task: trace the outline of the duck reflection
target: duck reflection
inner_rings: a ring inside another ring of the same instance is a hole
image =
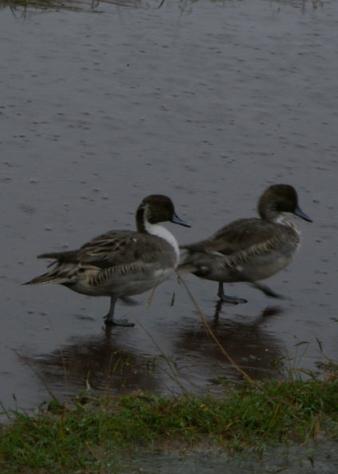
[[[172,394],[186,392],[203,393],[218,387],[214,383],[220,379],[239,380],[243,377],[232,367],[208,333],[204,325],[197,325],[195,319],[189,319],[188,327],[181,319],[156,342],[160,351],[155,355],[149,355],[149,347],[144,344],[146,340],[132,342],[132,348],[125,345],[118,333],[108,329],[98,336],[72,339],[72,342],[48,354],[23,359],[32,368],[44,384],[54,394],[62,397],[76,394],[80,389],[89,388],[98,391],[116,394],[121,394],[139,390]],[[281,362],[283,355],[279,340],[266,329],[264,323],[282,310],[268,306],[255,320],[247,316],[235,321],[219,317],[222,308],[217,305],[215,309],[215,317],[210,326],[220,343],[238,365],[253,379],[260,379],[270,377],[280,378],[282,374]],[[166,357],[161,356],[160,349],[164,339],[170,339],[171,348]]]
[[[155,374],[157,367],[156,359],[150,356],[134,353],[121,345],[117,344],[111,330],[107,329],[99,336],[87,338],[80,338],[46,355],[31,358],[29,363],[33,365],[39,376],[52,392],[57,391],[72,393],[85,388],[113,393],[124,393],[136,390],[154,391],[157,387],[157,378]]]
[[[267,330],[264,326],[268,319],[282,312],[279,307],[266,307],[254,320],[250,319],[242,321],[222,319],[218,318],[222,309],[222,304],[216,304],[213,322],[209,323],[210,328],[213,332],[222,346],[240,368],[244,370],[248,376],[254,379],[261,379],[269,377],[278,378],[282,376],[283,369],[282,365],[283,353],[279,340]],[[209,334],[205,326],[202,323],[199,327],[184,329],[176,343],[176,349],[179,354],[188,354],[195,359],[194,363],[203,365],[204,370],[208,370],[211,379],[219,377],[227,379],[242,379],[242,375],[231,365]]]

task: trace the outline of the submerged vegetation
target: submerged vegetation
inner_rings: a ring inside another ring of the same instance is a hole
[[[246,383],[238,387],[227,384],[221,399],[208,396],[201,398],[187,395],[176,398],[166,398],[142,393],[114,398],[101,397],[96,399],[86,395],[77,398],[71,406],[62,405],[54,399],[49,405],[48,409],[32,417],[21,413],[14,413],[10,426],[2,426],[0,433],[0,472],[46,472],[50,473],[73,472],[103,472],[114,464],[116,473],[119,459],[132,449],[143,448],[187,449],[205,445],[233,451],[249,448],[261,449],[272,444],[289,441],[302,443],[324,436],[329,439],[338,439],[338,378],[332,375],[328,380],[296,381],[287,382],[273,381],[257,384]]]

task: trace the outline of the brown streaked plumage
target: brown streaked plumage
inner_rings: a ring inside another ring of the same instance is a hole
[[[142,293],[158,285],[170,276],[177,266],[179,257],[179,249],[175,237],[166,229],[157,223],[167,221],[182,225],[187,226],[176,214],[172,202],[168,197],[161,195],[150,195],[144,199],[137,209],[136,216],[137,231],[128,231],[124,230],[110,231],[95,238],[78,249],[73,251],[44,253],[37,258],[53,259],[52,268],[46,273],[31,280],[26,284],[51,283],[57,283],[65,286],[79,293],[94,296],[109,296],[111,300],[109,313],[105,317],[106,324],[130,326],[130,323],[114,321],[114,309],[117,299]]]
[[[260,198],[258,204],[258,211],[260,218],[242,219],[237,220],[223,227],[208,239],[182,247],[185,251],[178,270],[186,270],[202,278],[219,282],[218,295],[222,301],[236,304],[247,300],[226,296],[223,289],[223,282],[249,282],[269,296],[275,297],[279,296],[269,288],[257,282],[268,278],[284,268],[291,262],[292,258],[300,243],[300,237],[298,231],[293,223],[287,219],[287,213],[291,213],[311,222],[310,218],[299,209],[297,193],[291,185],[278,184],[268,187]]]

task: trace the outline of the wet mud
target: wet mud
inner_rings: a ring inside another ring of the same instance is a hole
[[[200,474],[240,474],[244,473],[257,474],[269,473],[302,474],[336,474],[338,466],[337,443],[322,441],[305,446],[295,446],[270,448],[259,456],[249,452],[229,456],[220,451],[209,449],[204,449],[189,453],[181,454],[176,452],[140,454],[136,454],[135,458],[132,463],[125,464],[121,463],[120,473],[136,473],[143,470],[150,474],[159,472],[163,474],[175,472],[185,474],[193,473]]]

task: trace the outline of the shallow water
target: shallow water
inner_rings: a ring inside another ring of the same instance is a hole
[[[112,228],[134,228],[134,210],[146,193],[161,192],[173,197],[179,215],[192,224],[192,230],[170,226],[182,243],[202,238],[234,218],[254,215],[258,195],[269,183],[288,182],[298,187],[302,208],[315,219],[313,224],[300,222],[304,243],[290,268],[270,280],[269,285],[289,298],[277,303],[245,285],[230,286],[229,293],[248,298],[250,303],[235,307],[224,305],[215,324],[216,285],[191,276],[186,281],[227,352],[253,377],[282,376],[289,367],[314,368],[323,355],[337,359],[337,215],[338,27],[338,3],[332,0],[314,9],[311,2],[278,2],[259,0],[200,2],[166,2],[160,10],[150,2],[129,9],[101,3],[94,11],[24,11],[0,10],[0,75],[1,217],[1,297],[0,398],[5,407],[31,409],[54,394],[62,398],[87,387],[119,393],[140,388],[165,393],[217,390],[219,378],[240,378],[207,335],[183,287],[172,280],[159,287],[150,306],[145,295],[138,298],[141,304],[133,307],[118,306],[117,312],[136,322],[136,328],[119,328],[106,335],[101,324],[109,302],[105,299],[87,298],[60,287],[25,287],[19,285],[46,268],[34,256],[45,251],[76,247],[95,235]],[[170,304],[175,291],[175,305]]]

